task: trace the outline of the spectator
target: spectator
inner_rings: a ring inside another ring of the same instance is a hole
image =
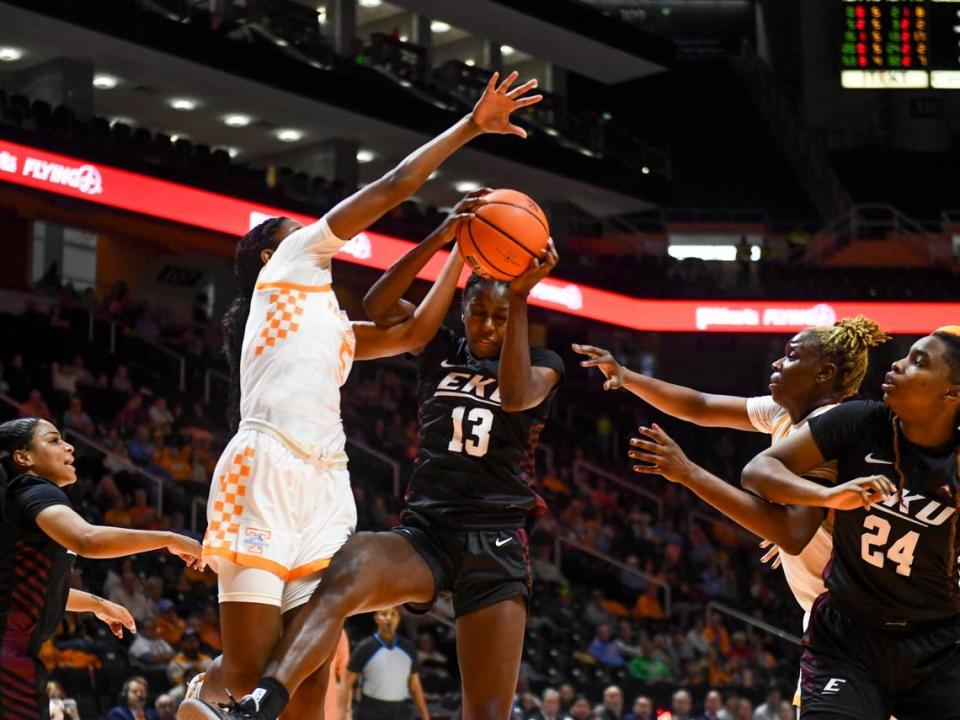
[[[132,522],[126,498],[122,494],[114,497],[111,508],[104,514],[103,519],[104,524],[116,527],[132,528]]]
[[[156,624],[158,635],[172,646],[178,645],[187,626],[186,621],[177,614],[175,604],[172,600],[164,598],[155,603],[158,615],[156,619]]]
[[[689,629],[686,635],[687,640],[694,652],[700,655],[705,655],[710,646],[710,643],[707,638],[705,632],[705,624],[703,618],[698,615],[694,621],[694,626]]]
[[[768,689],[766,694],[764,703],[757,707],[753,714],[753,720],[778,720],[779,707],[782,700],[781,692],[777,686],[771,685]]]
[[[67,698],[63,689],[59,682],[53,681],[47,682],[47,694],[49,701],[49,708],[50,720],[80,720],[77,704],[75,700]]]
[[[120,586],[115,588],[108,596],[109,600],[126,608],[139,624],[151,616],[151,607],[143,591],[139,579],[132,571],[126,573],[122,576]]]
[[[721,694],[716,690],[710,690],[707,694],[704,701],[704,713],[697,718],[697,720],[722,720],[721,712],[723,711],[723,704]]]
[[[610,626],[606,624],[603,624],[598,627],[594,638],[588,647],[587,652],[596,660],[601,664],[610,667],[621,667],[625,665],[625,661],[622,655],[619,647],[613,638]]]
[[[633,609],[633,616],[639,619],[650,619],[661,620],[666,617],[658,596],[659,590],[657,586],[651,584],[646,587],[644,591],[637,599]]]
[[[10,362],[5,370],[4,377],[9,386],[9,393],[15,400],[20,401],[26,398],[32,384],[30,376],[27,374],[22,353],[15,353],[11,358]]]
[[[147,493],[145,489],[141,488],[134,489],[134,502],[127,510],[131,527],[138,529],[156,529],[158,526],[158,517],[155,509],[149,506]]]
[[[124,365],[118,365],[114,373],[111,383],[113,389],[124,394],[129,395],[133,392],[133,387],[129,377],[128,368]]]
[[[752,720],[753,714],[753,707],[751,702],[749,699],[741,697],[738,701],[736,713],[733,720]]]
[[[174,422],[175,418],[167,406],[167,400],[163,397],[157,397],[151,407],[148,414],[151,427],[166,434],[168,433]]]
[[[120,696],[120,704],[111,709],[107,715],[107,720],[158,720],[155,711],[151,708],[146,707],[147,698],[149,693],[148,682],[141,676],[133,676],[124,683]]]
[[[83,408],[81,399],[75,395],[71,397],[70,406],[64,414],[63,421],[63,425],[67,428],[75,430],[81,434],[91,438],[95,433],[95,426],[89,415]]]
[[[578,695],[571,704],[569,711],[569,717],[573,720],[587,720],[591,717],[592,711],[591,705],[588,699],[583,695]]]
[[[206,671],[213,658],[201,651],[199,634],[193,628],[189,628],[183,633],[179,647],[179,651],[170,661],[168,668],[168,677],[173,678],[184,677],[189,673],[194,674]]]
[[[157,625],[154,620],[148,619],[139,624],[139,631],[129,650],[130,665],[146,669],[159,670],[166,668],[174,654],[172,646],[158,634]]]
[[[219,654],[222,650],[222,643],[220,623],[220,617],[216,607],[212,604],[208,604],[202,609],[201,616],[201,621],[199,627],[197,628],[202,645]]]
[[[576,699],[576,692],[573,686],[569,683],[563,683],[559,689],[561,706],[561,714],[565,714],[569,712],[570,707]]]
[[[602,720],[623,720],[623,715],[624,699],[622,690],[617,686],[609,686],[604,690],[603,697],[603,709]]]
[[[655,720],[653,702],[649,697],[641,695],[635,698],[633,705],[631,714],[627,716],[626,720]]]
[[[29,393],[27,400],[20,405],[20,417],[38,417],[48,421],[52,419],[52,415],[39,390],[33,388]]]
[[[797,710],[789,701],[782,701],[779,706],[777,718],[779,720],[796,720],[797,714]]]
[[[165,693],[157,697],[154,704],[156,720],[175,720],[176,708],[174,698],[170,695]]]
[[[679,689],[672,695],[671,714],[672,720],[691,720],[691,715],[693,707],[692,697],[688,691],[684,689]]]
[[[560,720],[560,694],[556,689],[547,687],[542,694],[539,710],[531,716],[536,720]]]
[[[105,512],[114,505],[117,498],[123,496],[116,484],[116,481],[113,475],[109,473],[105,473],[101,478],[97,485],[94,495],[94,499],[100,511]]]
[[[731,646],[729,634],[723,624],[719,613],[713,612],[710,616],[710,620],[708,625],[703,631],[703,635],[707,643],[711,646],[716,649],[720,656],[725,657],[729,656]]]
[[[113,423],[120,431],[125,431],[143,424],[146,420],[146,413],[143,407],[143,395],[141,391],[132,395],[118,413]],[[149,430],[146,435],[149,439]]]
[[[135,464],[142,466],[146,465],[151,462],[156,451],[156,447],[151,437],[151,433],[150,428],[146,425],[140,425],[136,427],[135,436],[130,442],[127,447],[127,451],[130,458]]]

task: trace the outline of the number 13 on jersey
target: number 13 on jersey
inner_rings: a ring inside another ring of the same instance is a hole
[[[486,408],[471,408],[468,414],[466,406],[458,406],[452,412],[453,436],[449,443],[448,448],[450,452],[466,452],[469,456],[482,457],[487,453],[489,447],[490,435],[494,419],[493,411]],[[468,425],[466,439],[464,435],[464,424]]]

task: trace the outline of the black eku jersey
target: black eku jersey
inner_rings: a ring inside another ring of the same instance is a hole
[[[945,619],[960,616],[960,576],[957,571],[958,536],[950,547],[953,524],[957,521],[956,495],[958,491],[956,441],[938,452],[912,445],[900,432],[899,439],[901,466],[906,478],[902,499],[895,497],[867,508],[835,512],[832,558],[824,572],[826,588],[839,607],[866,620],[889,625]],[[891,409],[879,402],[852,401],[809,421],[812,436],[825,458],[838,460],[838,483],[870,475],[886,475],[895,485],[900,481],[894,466],[894,440]]]
[[[72,506],[64,491],[48,480],[33,475],[21,475],[9,484],[5,501],[6,518],[0,533],[0,642],[24,645],[28,652],[35,654],[43,642],[55,632],[64,615],[70,587],[70,578],[75,556],[54,541],[37,526],[35,520],[42,510],[55,505]]]
[[[471,352],[466,338],[447,327],[443,327],[418,357],[419,444],[417,461],[406,495],[407,511],[444,525],[469,529],[492,529],[522,526],[545,511],[545,504],[534,489],[534,452],[538,438],[548,416],[556,387],[539,406],[520,412],[508,413],[502,409],[498,384],[499,359],[478,359]],[[553,369],[564,376],[563,360],[554,351],[532,348],[531,365]]]

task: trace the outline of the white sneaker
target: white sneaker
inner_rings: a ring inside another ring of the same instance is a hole
[[[185,692],[184,699],[199,699],[206,673],[197,673],[190,681]]]

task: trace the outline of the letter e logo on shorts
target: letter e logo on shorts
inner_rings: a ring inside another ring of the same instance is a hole
[[[847,682],[845,679],[835,678],[831,678],[825,685],[822,694],[825,695],[837,695],[843,686]]]
[[[245,554],[262,555],[269,548],[271,535],[271,531],[254,528],[245,528],[242,540],[243,549],[242,550]]]

